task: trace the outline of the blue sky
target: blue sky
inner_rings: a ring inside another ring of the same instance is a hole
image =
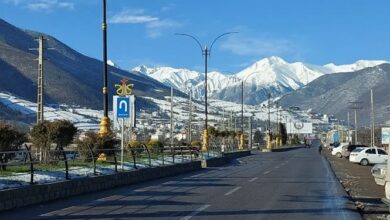
[[[332,62],[338,64],[352,63],[360,59],[381,59],[390,60],[390,17],[388,11],[390,7],[390,1],[385,0],[245,0],[107,0],[108,8],[108,57],[122,67],[128,69],[141,64],[152,66],[168,66],[193,69],[203,71],[203,62],[199,46],[192,39],[174,35],[176,33],[186,33],[196,36],[203,45],[209,45],[214,38],[223,32],[236,31],[240,33],[223,37],[214,45],[209,62],[209,69],[225,72],[236,72],[265,57],[274,55],[279,56],[290,62],[299,61],[321,65]],[[95,58],[102,59],[102,39],[101,26],[102,0],[0,0],[0,17],[21,28],[44,32],[57,38],[82,53]]]

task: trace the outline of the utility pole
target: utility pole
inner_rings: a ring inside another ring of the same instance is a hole
[[[252,119],[251,115],[248,119],[250,120],[248,120],[249,122],[249,131],[248,144],[250,149],[252,149]]]
[[[374,108],[373,91],[371,88],[371,147],[374,147],[375,143],[375,139],[374,141],[375,136],[374,131],[375,133],[375,123]]]
[[[233,113],[231,110],[230,115],[229,126],[229,130],[232,130],[233,126],[232,124],[233,122]]]
[[[354,127],[355,125],[355,140],[354,144],[357,144],[358,143],[357,138],[357,132],[358,134],[357,127],[357,110],[363,109],[361,108],[363,107],[359,107],[358,104],[362,103],[360,102],[350,102],[353,106],[350,108],[354,110],[354,115],[355,113],[354,119],[355,123]]]
[[[173,146],[173,87],[171,87],[171,109],[170,124],[170,142],[172,148]]]
[[[271,131],[270,128],[270,123],[271,125],[270,118],[270,98],[271,96],[269,92],[268,94],[268,129],[266,129],[270,132]]]
[[[191,87],[189,94],[189,123],[188,128],[189,126],[188,139],[189,144],[188,142],[188,144],[190,147],[192,140],[191,126],[192,122],[192,89]]]
[[[225,109],[223,109],[222,122],[222,130],[225,130]]]
[[[38,51],[39,56],[38,57],[38,84],[37,103],[38,108],[37,111],[37,123],[42,122],[44,119],[44,111],[43,102],[44,82],[44,74],[43,70],[44,66],[43,61],[43,48],[44,40],[43,36],[40,36],[38,40],[39,44]]]
[[[242,85],[241,96],[241,129],[240,142],[239,149],[241,150],[243,149],[245,144],[244,137],[244,114],[243,116],[244,109],[243,111],[244,107],[244,82],[242,79],[242,83],[241,87]]]
[[[351,142],[350,131],[350,115],[348,110],[347,115],[347,126],[348,130],[347,128],[348,136],[348,142],[350,143]]]

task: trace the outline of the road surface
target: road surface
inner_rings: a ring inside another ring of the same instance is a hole
[[[0,214],[0,219],[162,219],[221,219],[225,220],[250,219],[327,219],[361,219],[346,195],[341,185],[335,177],[326,160],[318,153],[318,149],[313,147],[309,149],[303,148],[283,152],[265,153],[255,152],[250,156],[238,159],[226,166],[207,169],[187,174],[134,185],[127,186],[101,192],[88,194],[19,209]]]

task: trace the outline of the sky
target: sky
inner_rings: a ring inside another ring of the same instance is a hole
[[[369,60],[390,60],[390,17],[389,13],[390,1],[386,0],[213,0],[107,0],[108,42],[108,58],[124,69],[130,69],[142,64],[153,67],[168,66],[203,71],[204,65],[201,49],[194,39],[174,34],[179,33],[189,34],[197,38],[203,48],[210,45],[217,36],[227,32],[239,32],[221,37],[213,45],[208,65],[209,70],[216,70],[227,74],[238,72],[264,57],[279,56],[289,62],[303,62],[320,65],[329,63],[346,64],[362,59]],[[0,18],[20,28],[43,32],[55,37],[80,53],[102,60],[102,0],[0,0]]]

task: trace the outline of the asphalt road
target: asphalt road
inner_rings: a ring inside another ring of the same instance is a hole
[[[361,219],[340,184],[335,177],[326,160],[318,153],[318,149],[313,147],[309,149],[302,148],[283,152],[265,153],[255,152],[250,156],[236,160],[226,166],[208,169],[179,176],[166,178],[135,185],[131,185],[102,192],[89,194],[6,212],[0,214],[0,219],[143,219],[235,219],[327,219]]]

